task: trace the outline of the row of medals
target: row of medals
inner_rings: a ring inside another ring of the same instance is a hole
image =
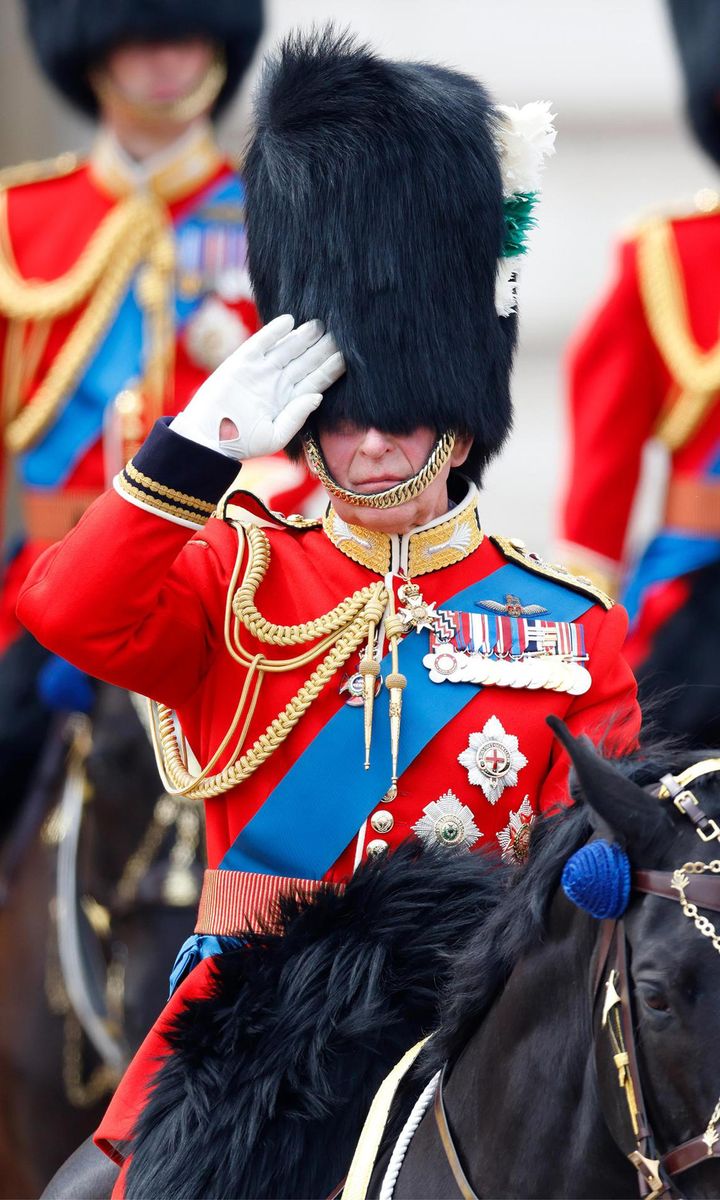
[[[550,653],[541,653],[516,659],[497,659],[475,653],[458,652],[453,645],[439,649],[424,656],[423,663],[430,673],[430,678],[434,683],[447,681],[523,689],[542,689],[577,695],[586,693],[592,682],[590,672],[578,661]]]

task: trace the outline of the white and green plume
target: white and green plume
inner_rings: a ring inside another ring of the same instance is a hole
[[[533,212],[540,189],[540,179],[546,158],[553,154],[556,134],[550,101],[537,101],[518,106],[497,105],[498,121],[498,142],[504,199],[505,233],[502,255],[498,263],[495,298],[496,309],[499,315],[508,316],[517,308],[516,285],[519,258],[526,252],[528,231],[536,224]]]

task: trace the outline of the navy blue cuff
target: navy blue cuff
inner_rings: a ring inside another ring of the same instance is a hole
[[[171,417],[165,417],[156,422],[146,440],[117,478],[118,489],[132,500],[173,518],[201,525],[212,515],[219,500],[236,479],[240,470],[240,464],[220,453],[193,442],[169,429]]]

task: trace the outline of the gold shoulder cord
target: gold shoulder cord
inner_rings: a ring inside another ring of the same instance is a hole
[[[266,534],[257,526],[244,528],[238,527],[238,553],[228,589],[224,622],[224,643],[232,658],[247,670],[242,690],[230,727],[204,769],[196,776],[189,771],[186,746],[181,747],[172,712],[167,706],[150,701],[154,748],[166,792],[203,800],[226,793],[253,774],[280,746],[335,673],[368,636],[382,618],[388,599],[388,591],[381,580],[359,590],[319,618],[297,625],[279,625],[266,620],[255,606],[255,594],[270,567],[270,544]],[[280,714],[275,717],[247,751],[241,753],[256,708],[264,676],[273,673],[284,673],[309,664],[323,654],[324,658]],[[316,643],[313,647],[287,659],[266,658],[261,652],[252,654],[241,645],[240,625],[259,642],[276,647],[299,647],[311,641]],[[210,773],[235,735],[242,719],[242,726],[226,766],[214,775]],[[248,551],[247,566],[239,588],[237,584],[246,543]]]
[[[720,342],[709,351],[703,351],[697,345],[690,326],[683,276],[672,225],[664,220],[656,220],[648,225],[638,238],[637,255],[640,293],[647,322],[662,358],[679,389],[679,394],[661,415],[655,434],[672,452],[680,449],[696,431],[713,403],[720,386]]]
[[[7,220],[7,191],[0,189],[0,313],[23,330],[26,322],[45,324],[87,302],[85,308],[31,400],[7,424],[4,437],[9,451],[19,454],[37,441],[50,425],[64,399],[73,388],[113,318],[136,270],[145,264],[139,280],[138,299],[148,321],[149,349],[146,360],[146,388],[149,399],[159,405],[171,363],[172,331],[169,316],[171,274],[174,267],[174,248],[165,211],[160,202],[148,195],[132,196],[115,206],[94,233],[73,267],[61,278],[48,282],[23,279],[13,262]],[[17,335],[7,339],[3,373],[6,378],[13,365],[7,361],[17,345]]]

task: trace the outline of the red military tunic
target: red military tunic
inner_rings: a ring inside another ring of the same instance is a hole
[[[247,561],[246,529],[256,523],[265,528],[271,559],[253,600],[267,622],[291,627],[321,617],[360,589],[385,580],[396,594],[409,577],[417,584],[427,605],[438,604],[472,586],[478,602],[494,601],[504,568],[516,570],[513,602],[529,607],[543,588],[541,609],[552,619],[552,599],[578,601],[592,684],[582,697],[542,689],[478,686],[470,701],[424,745],[399,777],[397,798],[387,801],[383,787],[367,808],[367,820],[350,832],[345,848],[322,876],[340,884],[364,857],[416,835],[433,841],[432,805],[452,793],[473,849],[500,847],[507,858],[522,860],[533,815],[567,802],[568,763],[545,721],[550,713],[563,717],[573,732],[604,738],[616,753],[635,745],[640,721],[633,677],[621,654],[627,624],[623,609],[596,602],[597,594],[508,544],[485,536],[478,519],[478,493],[472,485],[448,514],[409,535],[392,537],[345,524],[329,508],[322,522],[296,524],[278,521],[244,494],[235,492],[193,537],[193,527],[232,479],[235,467],[222,457],[182,439],[161,423],[110,492],[98,501],[60,545],[50,549],[32,570],[20,599],[19,616],[41,642],[90,673],[154,698],[174,708],[198,762],[206,764],[228,731],[246,673],[230,652],[224,634],[226,606]],[[321,691],[271,754],[240,784],[206,802],[209,876],[235,873],[212,870],[347,700],[343,677],[356,669],[362,647]],[[184,996],[207,986],[208,962],[197,967],[180,987],[131,1066],[97,1137],[107,1152],[128,1139],[159,1054],[167,1052],[161,1029]],[[517,738],[514,781],[490,800],[467,765],[467,750],[488,725],[501,728],[500,753]],[[308,679],[317,661],[266,676],[242,748],[258,739]],[[315,803],[311,779],[273,836],[302,858]],[[344,780],[363,772],[363,708],[356,708],[357,729],[345,747],[329,821],[342,815]],[[244,627],[239,637],[247,653],[286,659],[292,650],[268,646]],[[423,704],[432,705],[441,687],[424,678]],[[427,630],[408,637],[430,638]]]
[[[655,631],[685,599],[684,574],[720,558],[720,367],[717,355],[720,302],[716,265],[720,258],[720,211],[704,195],[705,210],[671,220],[650,220],[620,248],[615,282],[603,303],[581,330],[570,351],[568,366],[571,434],[569,474],[561,514],[562,557],[610,591],[616,590],[627,567],[627,532],[639,478],[643,448],[654,437],[664,443],[670,456],[668,489],[657,535],[626,577],[624,598],[632,624],[626,652],[633,666],[645,659]]]
[[[26,572],[45,547],[62,536],[105,488],[132,450],[162,412],[173,414],[182,409],[213,368],[259,326],[245,267],[243,187],[233,167],[219,152],[209,127],[201,124],[148,164],[133,164],[111,138],[102,134],[86,163],[66,154],[52,164],[11,169],[0,182],[0,394],[4,443],[0,461],[0,481],[5,474],[8,455],[17,456],[25,541],[6,571],[0,603],[0,649],[16,635],[15,601]],[[110,306],[105,327],[72,350],[71,341],[127,247],[132,228],[102,255],[98,243],[126,205],[144,194],[155,198],[161,223],[171,235],[168,287],[164,301],[171,339],[162,381],[151,390],[152,376],[140,357],[153,353],[153,316],[128,312],[127,293],[136,296],[158,284],[143,278],[162,233],[149,235],[147,251],[129,281]],[[266,499],[299,507],[312,489],[307,474],[282,458],[262,464],[254,479]],[[49,281],[57,283],[59,298],[50,316],[33,317],[33,288]],[[82,287],[82,263],[98,251],[98,282],[89,289]],[[69,347],[72,370],[64,388],[54,388],[54,375]],[[22,430],[18,416],[42,414],[50,389],[49,409],[34,430]],[[82,391],[85,373],[94,372],[93,386]]]

